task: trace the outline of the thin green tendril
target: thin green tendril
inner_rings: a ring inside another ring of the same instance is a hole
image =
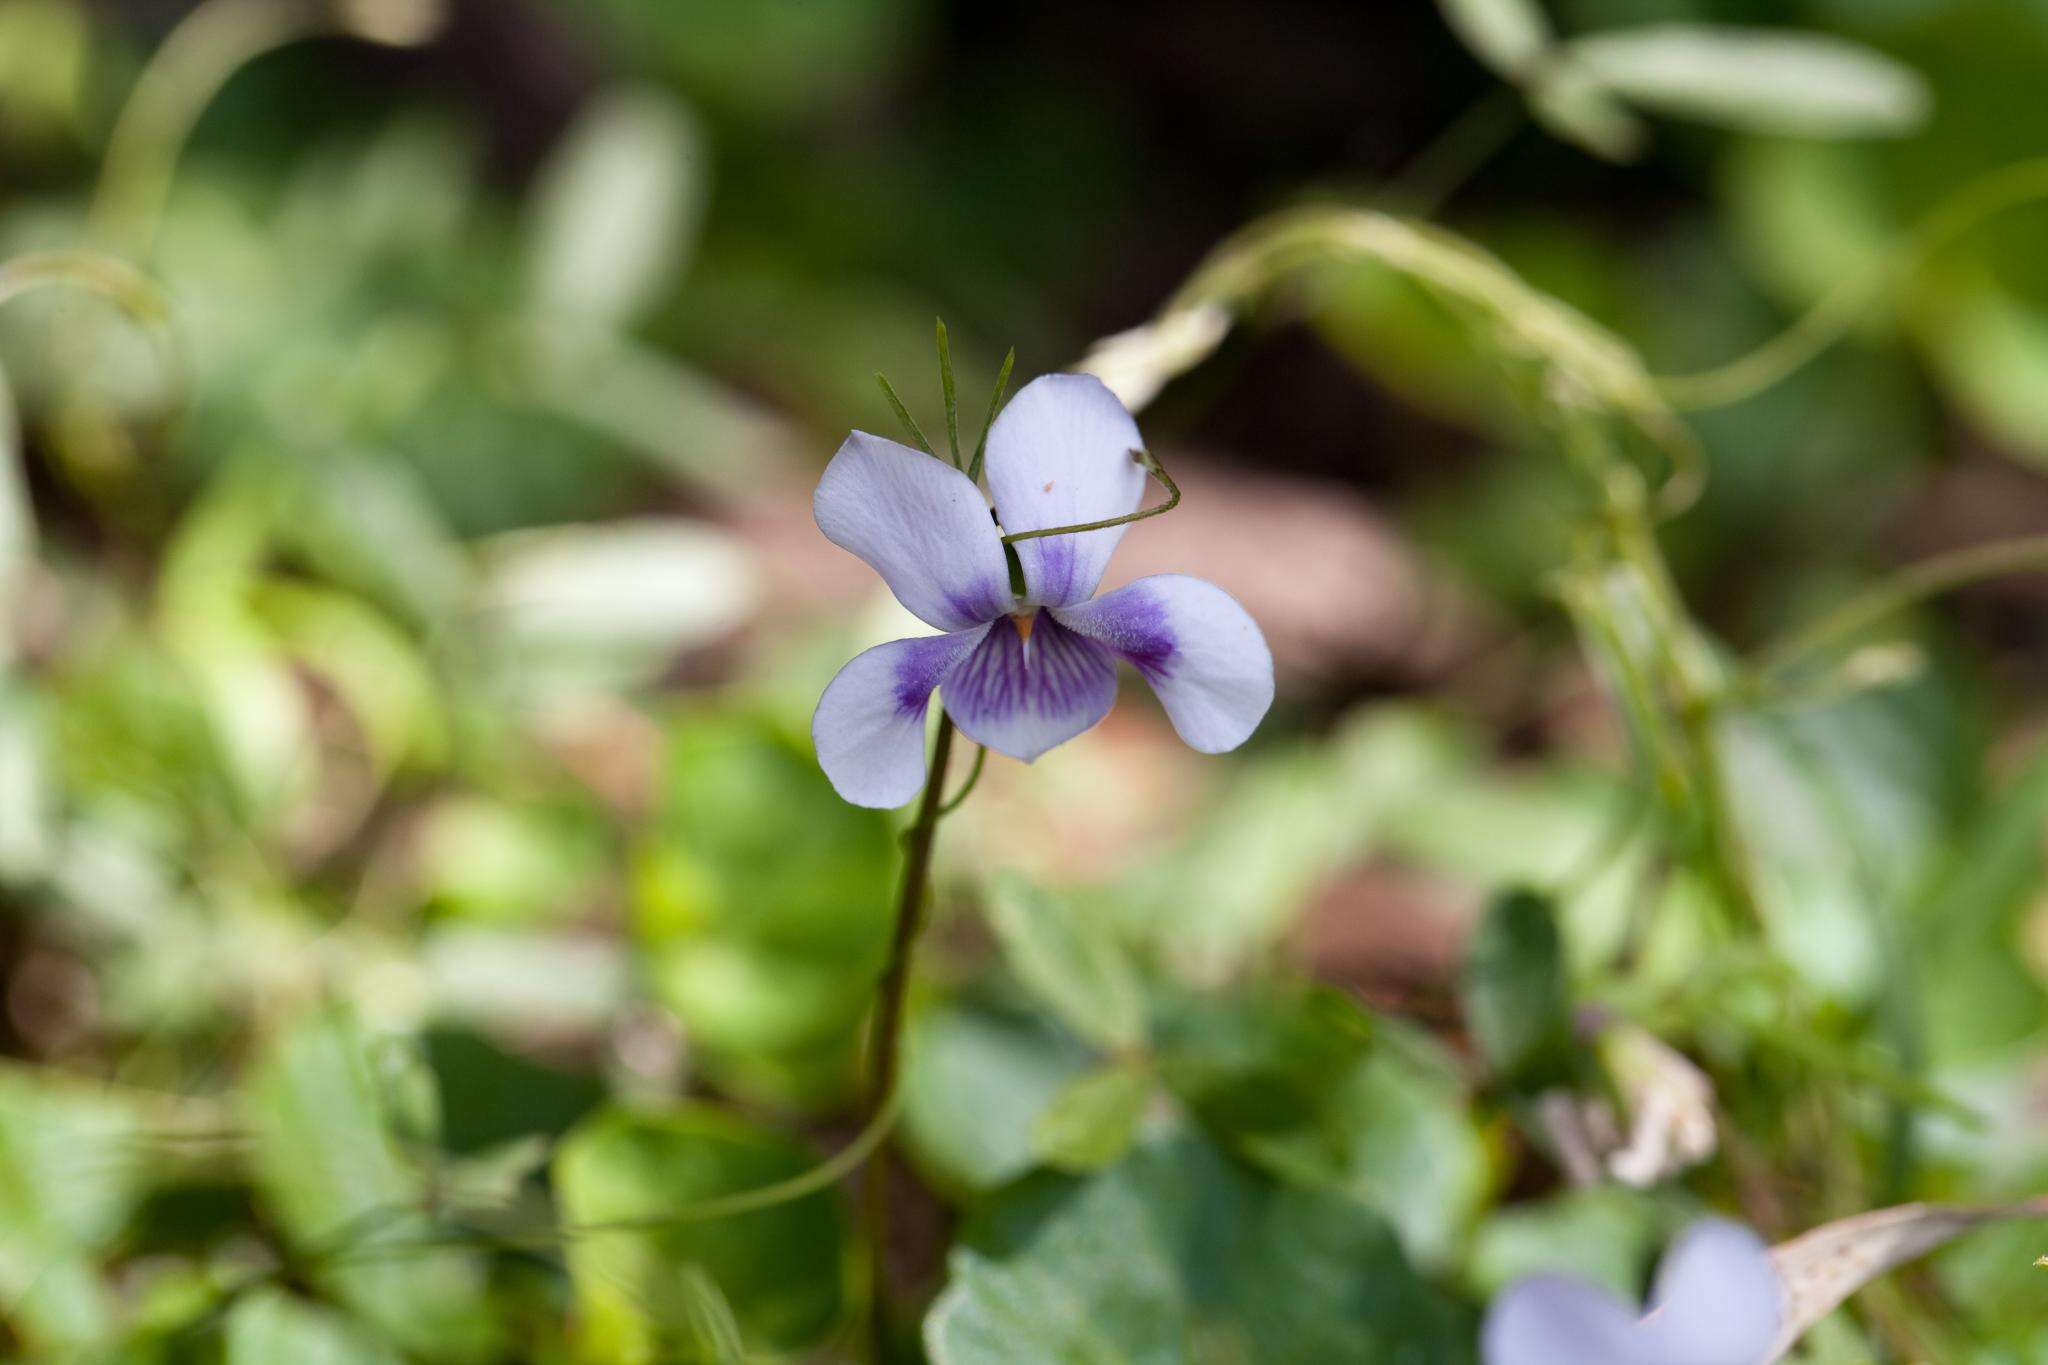
[[[975,788],[981,776],[986,760],[988,751],[986,746],[978,746],[976,755],[969,773],[959,791],[939,807],[938,814],[941,817],[951,814],[962,805]]]
[[[1001,538],[1006,545],[1029,539],[1087,532],[1115,527],[1162,514],[1174,509],[1181,500],[1181,491],[1155,458],[1145,451],[1133,449],[1130,456],[1167,489],[1168,497],[1164,503],[1120,516],[1084,523],[1008,533]]]

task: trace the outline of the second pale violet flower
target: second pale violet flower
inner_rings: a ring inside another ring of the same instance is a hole
[[[1151,575],[1102,596],[1093,595],[1125,526],[1016,541],[1024,591],[1013,594],[1002,535],[1111,519],[1136,511],[1146,485],[1138,429],[1120,402],[1093,376],[1044,375],[1018,392],[988,431],[985,470],[995,515],[975,482],[943,460],[863,432],[852,434],[829,463],[814,497],[814,515],[825,536],[873,566],[903,606],[943,634],[884,643],[857,656],[828,684],[814,715],[813,734],[820,762],[839,794],[858,805],[893,808],[910,800],[924,783],[924,725],[933,690],[962,733],[990,749],[1028,761],[1097,724],[1114,702],[1116,660],[1128,660],[1151,685],[1182,739],[1201,752],[1222,752],[1243,743],[1264,715],[1273,697],[1272,659],[1258,627],[1234,599],[1207,581],[1179,574]]]
[[[1639,1314],[1601,1288],[1569,1276],[1543,1273],[1513,1285],[1491,1305],[1481,1336],[1484,1365],[1764,1365],[1783,1319],[1783,1290],[1767,1247],[1749,1228],[1718,1218],[1693,1223],[1671,1246],[1659,1267],[1647,1311]]]

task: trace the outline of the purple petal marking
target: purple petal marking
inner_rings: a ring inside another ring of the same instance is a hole
[[[964,734],[978,743],[1027,762],[1095,725],[1109,710],[1115,695],[1114,657],[1101,646],[1066,629],[1042,610],[1035,617],[1028,642],[1011,619],[994,623],[974,651],[957,662],[941,682],[942,702]]]
[[[1182,739],[1198,751],[1213,753],[1233,749],[1249,737],[1269,708],[1274,692],[1272,657],[1256,624],[1233,598],[1208,582],[1183,575],[1158,575],[1144,578],[1078,606],[1058,608],[1053,613],[1061,623],[1129,660],[1152,686]]]
[[[1130,454],[1143,446],[1137,426],[1119,400],[1093,375],[1056,374],[1043,376],[1022,388],[1003,410],[989,431],[985,472],[1003,530],[1012,533],[1109,519],[1138,510],[1146,475]],[[1083,533],[1023,540],[1014,543],[1025,577],[1027,603],[1059,607],[1091,597],[1126,527],[1118,526]]]
[[[813,718],[813,738],[820,764],[842,798],[854,804],[880,808],[900,806],[916,795],[924,781],[925,719],[931,693],[948,670],[980,643],[992,628],[982,625],[945,635],[895,641],[864,651],[841,669],[822,694]]]
[[[958,630],[987,623],[1011,609],[1008,571],[1000,539],[982,494],[962,472],[931,456],[862,432],[853,432],[830,462],[814,495],[814,515],[826,538],[866,560],[906,608],[939,630]]]
[[[1783,1287],[1765,1244],[1751,1229],[1731,1221],[1710,1218],[1691,1225],[1668,1249],[1659,1267],[1643,1332],[1653,1358],[1669,1365],[1760,1365],[1776,1337],[1783,1308]]]

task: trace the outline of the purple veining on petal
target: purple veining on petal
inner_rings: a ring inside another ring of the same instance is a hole
[[[904,647],[893,671],[892,690],[900,715],[910,716],[922,714],[941,675],[957,656],[959,645],[950,635],[941,635],[902,641]]]
[[[1113,614],[1105,613],[1099,618],[1101,641],[1130,661],[1149,682],[1156,685],[1172,676],[1177,659],[1178,638],[1169,619],[1165,603],[1148,592],[1134,591],[1120,605],[1122,609]]]
[[[1032,598],[1040,602],[1058,604],[1066,603],[1072,594],[1076,562],[1075,547],[1071,536],[1057,536],[1038,539],[1035,560],[1028,566]]]
[[[984,581],[976,584],[969,591],[949,591],[946,595],[947,605],[963,619],[977,624],[991,621],[1011,611],[1012,598],[1008,588]]]
[[[1114,696],[1114,658],[1104,647],[1059,625],[1048,613],[1036,613],[1028,642],[1010,619],[997,621],[982,642],[943,679],[944,706],[971,738],[1027,761],[1095,723],[1105,714]]]

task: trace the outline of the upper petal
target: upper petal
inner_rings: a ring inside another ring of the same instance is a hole
[[[981,493],[962,472],[931,456],[864,432],[854,432],[842,445],[823,474],[814,497],[814,517],[828,539],[862,558],[881,575],[899,601],[922,620],[945,631],[986,623],[1010,609],[1012,598],[1002,544]]]
[[[989,430],[985,463],[986,478],[1004,531],[1011,533],[1103,520],[1135,512],[1143,495],[1146,473],[1131,455],[1143,445],[1135,421],[1108,388],[1092,375],[1056,374],[1036,378],[1013,397]],[[1020,540],[1013,544],[1023,567],[1027,602],[1062,606],[1088,599],[1093,593],[1125,527],[1119,526],[1084,533]]]
[[[1692,1224],[1667,1251],[1659,1267],[1643,1329],[1655,1360],[1673,1365],[1760,1365],[1777,1335],[1783,1304],[1783,1288],[1764,1242],[1749,1228],[1727,1220],[1711,1219]]]
[[[1252,732],[1269,708],[1275,690],[1271,654],[1256,623],[1234,599],[1213,584],[1185,575],[1170,574],[1145,577],[1096,599],[1054,613],[1061,623],[1128,658],[1155,690],[1181,738],[1198,751],[1216,754],[1239,746]]]
[[[925,780],[924,739],[929,696],[947,670],[979,643],[991,628],[985,625],[945,635],[894,641],[866,650],[844,666],[823,691],[813,718],[813,739],[819,762],[841,797],[856,805],[881,808],[902,806],[918,793]]]
[[[1664,1365],[1663,1360],[1644,1351],[1633,1315],[1618,1299],[1590,1284],[1562,1275],[1537,1275],[1516,1283],[1493,1301],[1480,1332],[1483,1365]]]
[[[1100,645],[1063,629],[1055,620],[1040,611],[1027,641],[1010,619],[996,622],[977,646],[942,679],[942,703],[964,734],[978,743],[1026,762],[1097,724],[1115,701],[1114,659]]]

